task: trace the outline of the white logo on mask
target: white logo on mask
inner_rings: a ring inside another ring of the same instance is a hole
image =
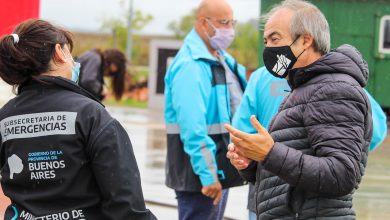
[[[278,75],[282,76],[285,72],[287,68],[291,62],[291,60],[287,58],[287,57],[282,54],[283,55],[277,55],[278,59],[277,63],[275,65],[272,70],[278,74]]]

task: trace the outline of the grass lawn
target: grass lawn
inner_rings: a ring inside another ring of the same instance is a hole
[[[147,102],[138,101],[133,99],[122,99],[121,101],[117,101],[113,98],[109,98],[103,101],[104,106],[105,105],[116,106],[131,107],[142,108],[146,108],[147,106]]]

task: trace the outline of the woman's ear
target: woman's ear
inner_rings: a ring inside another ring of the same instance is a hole
[[[65,54],[60,44],[56,44],[55,47],[53,58],[54,62],[57,63],[65,63],[67,59],[65,56]]]

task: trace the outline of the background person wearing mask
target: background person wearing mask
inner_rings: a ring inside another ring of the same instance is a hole
[[[361,181],[366,164],[372,132],[372,121],[370,101],[363,89],[367,84],[368,76],[368,66],[358,51],[350,45],[344,45],[330,52],[330,36],[328,23],[322,13],[312,4],[306,1],[288,0],[275,6],[268,14],[264,32],[265,47],[263,57],[266,68],[274,76],[287,79],[292,90],[281,105],[277,114],[270,123],[269,134],[252,115],[251,122],[257,133],[253,134],[242,132],[226,124],[234,144],[229,146],[228,156],[236,167],[247,180],[256,182],[256,209],[258,219],[351,219],[355,219],[355,213],[352,207],[353,194]]]
[[[257,132],[250,122],[250,118],[253,114],[259,121],[259,122],[263,127],[268,129],[271,120],[277,112],[283,100],[289,93],[290,89],[286,79],[272,76],[265,67],[262,67],[252,73],[236,113],[233,118],[232,126],[239,130],[249,133],[255,134]],[[373,125],[373,136],[370,145],[370,151],[372,151],[382,143],[387,134],[386,116],[378,103],[365,91],[370,101],[372,109]],[[256,197],[254,185],[250,182],[249,187],[248,199],[249,219],[252,220],[256,220]]]
[[[117,49],[107,49],[103,51],[97,49],[93,49],[80,55],[76,60],[81,63],[81,69],[78,84],[82,87],[88,91],[101,101],[107,96],[108,92],[107,87],[105,84],[104,77],[107,77],[111,79],[110,82],[113,92],[113,94],[116,100],[120,100],[125,90],[126,69],[126,65],[127,61],[125,56],[122,52]]]
[[[225,0],[203,0],[197,10],[195,27],[186,37],[183,45],[170,66],[165,77],[165,116],[167,135],[166,185],[175,190],[178,202],[179,219],[209,219],[215,220],[222,219],[227,199],[228,191],[221,189],[244,184],[236,169],[226,159],[227,146],[229,142],[229,135],[223,127],[223,123],[229,123],[240,101],[245,85],[245,69],[240,65],[225,51],[234,39],[234,22],[232,9]]]
[[[108,114],[103,105],[74,82],[78,79],[79,64],[74,62],[71,54],[73,43],[70,33],[42,20],[27,20],[16,27],[14,34],[5,36],[0,41],[0,77],[7,83],[17,88],[17,96],[6,104],[0,111],[0,123],[1,143],[0,147],[1,183],[4,193],[12,200],[5,213],[4,220],[17,219],[86,219],[101,220],[156,219],[152,213],[146,209],[141,187],[140,176],[130,140],[124,128]]]

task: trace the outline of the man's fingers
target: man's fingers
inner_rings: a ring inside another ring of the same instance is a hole
[[[232,143],[228,145],[228,152],[233,153],[240,155],[240,151],[238,147],[237,149],[233,143]],[[240,139],[234,139],[237,141],[243,141]]]
[[[210,187],[206,188],[203,188],[202,190],[202,194],[212,199],[215,199],[216,198],[218,193],[218,189],[214,187]]]
[[[249,166],[247,165],[240,165],[236,167],[237,169],[238,170],[242,170],[247,168]]]
[[[243,160],[239,159],[240,160],[237,160],[235,164],[237,165],[235,167],[240,170],[245,169],[248,165],[248,163]]]
[[[248,162],[247,162],[243,160],[240,161],[240,166],[244,168],[245,168],[249,165]]]
[[[217,195],[214,200],[213,204],[216,205],[218,204],[222,197],[222,190],[219,190]]]
[[[239,138],[233,135],[230,136],[231,141],[235,144],[235,150],[239,149],[236,147],[241,145],[240,144],[242,140],[242,139]]]
[[[228,131],[231,135],[232,137],[232,135],[236,137],[241,139],[245,139],[246,138],[248,134],[244,132],[240,131],[237,129],[228,124],[224,124],[224,126]]]
[[[208,196],[206,194],[206,190],[203,188],[202,187],[201,193],[206,196]]]
[[[228,145],[228,150],[234,152],[235,150],[235,148],[234,143],[233,145],[232,143]]]
[[[265,129],[256,118],[253,114],[250,118],[250,121],[252,125],[257,131],[258,133],[262,133],[266,130]]]
[[[243,169],[247,167],[246,163],[242,160],[240,159],[232,159],[231,162],[234,167],[239,170]]]
[[[208,196],[209,196],[208,193],[209,195],[209,190],[206,188],[202,188],[201,192],[202,192],[203,195]]]
[[[239,155],[238,154],[234,152],[228,151],[226,155],[227,158],[232,160],[235,159],[239,158]]]
[[[232,158],[232,154],[229,150],[226,155],[227,158],[230,159]]]
[[[212,199],[215,199],[217,197],[218,193],[218,192],[215,188],[210,194],[210,196],[208,196]]]

